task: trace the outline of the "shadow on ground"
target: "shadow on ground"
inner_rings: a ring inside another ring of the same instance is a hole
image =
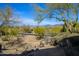
[[[58,47],[57,49],[57,47],[55,48],[43,49],[38,50],[40,49],[38,49],[33,51],[33,50],[29,53],[28,54],[25,50],[21,55],[34,56],[65,56],[64,50]]]
[[[61,40],[58,42],[57,43],[56,47],[55,48],[51,48],[38,50],[38,49],[34,51],[33,50],[28,53],[24,51],[22,54],[22,55],[35,56],[79,56],[79,36],[75,36],[71,37],[65,38]]]

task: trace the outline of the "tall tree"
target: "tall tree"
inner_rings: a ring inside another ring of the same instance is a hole
[[[51,4],[48,3],[44,5],[48,8],[44,9],[39,9],[42,11],[43,15],[41,17],[42,19],[39,20],[44,20],[46,18],[50,18],[53,19],[51,18],[55,19],[54,18],[59,21],[62,21],[64,23],[63,28],[64,29],[72,33],[72,30],[76,25],[78,21],[78,9],[79,5],[77,4],[63,3],[57,3]],[[73,17],[71,16],[76,15]],[[38,11],[39,11],[39,10],[38,9]],[[38,17],[39,17],[39,16],[38,15]],[[44,18],[42,18],[42,17],[43,17]],[[38,20],[38,19],[37,18],[37,20]]]
[[[5,8],[0,10],[0,23],[1,21],[0,26],[9,26],[13,24],[16,24],[18,22],[15,20],[16,18],[13,14],[13,13],[12,9],[8,6]]]
[[[1,35],[3,35],[7,34],[11,32],[11,26],[15,26],[13,25],[17,23],[16,17],[15,19],[15,15],[13,15],[13,13],[12,9],[8,6],[5,8],[0,10],[0,31]]]

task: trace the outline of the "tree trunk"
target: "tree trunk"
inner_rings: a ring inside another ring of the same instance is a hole
[[[72,25],[66,22],[64,22],[63,28],[62,32],[67,32],[67,31],[71,33],[72,33]]]

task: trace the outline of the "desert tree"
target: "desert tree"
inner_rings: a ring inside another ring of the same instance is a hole
[[[70,3],[53,3],[53,4],[49,4],[49,3],[44,4],[47,8],[46,9],[39,8],[39,10],[38,9],[36,9],[37,12],[40,12],[41,9],[41,16],[37,15],[37,19],[35,20],[40,21],[41,24],[41,21],[43,21],[45,18],[49,18],[49,19],[56,19],[57,21],[62,21],[65,24],[63,25],[63,31],[69,31],[70,33],[72,33],[72,29],[75,28],[76,25],[78,21],[78,7],[79,7],[79,4],[70,4]],[[38,8],[39,6],[37,5],[38,7],[35,8]],[[37,13],[40,14],[40,13]],[[40,18],[39,17],[40,17]],[[39,18],[39,19],[38,18]]]
[[[0,9],[0,26],[8,26],[18,23],[17,18],[13,13],[13,9],[11,7],[7,6],[3,9]]]
[[[13,11],[11,7],[7,6],[3,9],[0,9],[0,31],[3,35],[3,33],[6,34],[4,32],[10,31],[10,27],[15,25],[17,22],[17,18],[13,15]],[[7,31],[5,31],[6,28]]]
[[[36,13],[36,15],[34,19],[35,19],[35,22],[37,22],[37,26],[38,28],[41,22],[42,22],[45,17],[45,13],[44,15],[45,10],[42,9],[44,8],[42,8],[36,4],[32,4]]]

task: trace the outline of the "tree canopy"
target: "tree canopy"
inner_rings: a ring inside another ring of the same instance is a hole
[[[51,3],[45,3],[47,4],[43,4],[47,7],[44,9],[41,7],[37,5],[35,8],[35,11],[38,12],[37,17],[36,15],[36,20],[39,21],[41,21],[38,23],[42,23],[41,22],[42,21],[47,18],[55,20],[53,19],[56,19],[57,21],[61,21],[64,22],[64,28],[66,28],[67,30],[71,32],[71,29],[76,26],[76,25],[78,21],[79,10],[78,12],[79,8],[79,4],[65,3],[53,3],[49,4]],[[40,8],[39,9],[39,7],[40,7]],[[67,29],[67,28],[68,28],[69,29]]]

